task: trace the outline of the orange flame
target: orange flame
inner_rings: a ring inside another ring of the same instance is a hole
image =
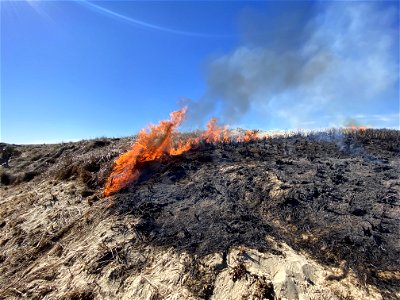
[[[243,136],[239,136],[237,140],[239,142],[250,142],[250,141],[258,139],[258,132],[255,130],[246,130]]]
[[[356,131],[360,130],[358,131],[364,131],[368,129],[368,127],[366,126],[359,126],[353,125],[348,128],[351,130]]]
[[[141,163],[158,159],[167,154],[173,155],[177,155],[186,151],[191,147],[188,144],[178,145],[175,149],[172,145],[172,135],[176,129],[182,122],[184,120],[187,109],[186,107],[170,114],[170,120],[162,121],[157,125],[149,125],[149,132],[144,129],[139,132],[138,137],[130,150],[122,155],[115,161],[113,170],[106,184],[103,194],[107,196],[119,191],[122,188],[139,178],[140,173],[137,166]]]
[[[345,124],[345,128],[352,131],[364,131],[368,129],[368,126],[364,125],[360,125],[358,121],[353,119],[348,119],[346,123]]]
[[[102,195],[108,196],[117,192],[126,186],[138,179],[140,175],[140,167],[144,162],[157,160],[169,155],[179,155],[187,151],[202,142],[211,143],[227,143],[231,141],[231,133],[227,126],[222,127],[217,125],[217,118],[212,118],[207,125],[207,130],[198,137],[190,137],[176,141],[175,140],[177,136],[176,130],[186,117],[187,107],[181,109],[170,114],[170,120],[161,121],[158,125],[150,125],[148,130],[144,129],[140,131],[136,140],[129,151],[123,154],[116,159],[112,172],[107,181]],[[239,136],[238,142],[248,142],[258,138],[257,131],[247,130],[243,136]]]

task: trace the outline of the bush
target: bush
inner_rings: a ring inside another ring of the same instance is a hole
[[[34,177],[38,175],[38,173],[34,171],[26,171],[28,172],[21,173],[15,174],[17,175],[10,174],[6,172],[2,172],[0,176],[1,184],[6,186],[9,185],[18,184],[31,181]]]
[[[65,165],[63,166],[62,166],[56,171],[55,178],[59,180],[67,180],[74,176],[76,176],[78,173],[77,167],[74,165]]]
[[[1,184],[6,186],[9,185],[13,184],[15,181],[15,177],[12,175],[8,173],[4,172],[3,171],[0,175],[0,180]]]
[[[73,179],[78,180],[84,184],[90,189],[95,189],[99,187],[103,186],[108,176],[111,171],[112,162],[105,163],[106,166],[102,167],[100,163],[96,157],[91,157],[89,160],[83,161],[72,162],[72,160],[68,160],[61,165],[55,172],[55,179],[60,180],[71,180]]]
[[[23,173],[21,177],[20,176],[20,181],[23,182],[28,182],[34,178],[34,177],[38,175],[38,173],[34,171],[30,171]]]

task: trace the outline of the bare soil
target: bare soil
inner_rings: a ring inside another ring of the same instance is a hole
[[[100,139],[52,145],[17,145],[1,144],[0,257],[0,299],[30,298],[35,299],[400,299],[400,132],[396,130],[369,130],[362,131],[337,131],[281,136],[245,143],[234,143],[213,145],[204,143],[182,155],[143,164],[141,179],[111,197],[101,198],[101,192],[115,158],[128,149],[134,138],[114,139]]]

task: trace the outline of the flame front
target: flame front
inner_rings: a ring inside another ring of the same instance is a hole
[[[360,125],[356,120],[352,119],[348,119],[345,123],[344,126],[347,130],[354,131],[364,131],[368,129],[369,127],[365,125]]]
[[[368,129],[368,127],[366,126],[361,126],[353,125],[349,127],[350,130],[357,131],[364,131]]]
[[[250,141],[258,139],[258,132],[255,130],[246,130],[243,136],[239,136],[237,140],[239,141],[237,142],[250,142]]]
[[[118,157],[114,164],[112,172],[107,181],[105,188],[103,192],[104,196],[108,196],[118,191],[139,178],[140,172],[138,169],[138,164],[148,161],[159,159],[164,155],[177,155],[182,153],[190,148],[188,145],[182,145],[175,148],[173,147],[172,136],[177,127],[182,123],[186,115],[187,108],[185,107],[170,114],[170,120],[162,121],[157,125],[150,125],[148,131],[144,129],[139,132],[137,139],[130,150]]]
[[[136,140],[131,149],[117,158],[110,176],[107,181],[102,195],[107,196],[112,195],[138,179],[140,175],[140,165],[145,162],[157,160],[169,155],[179,155],[189,150],[200,143],[228,143],[232,141],[232,136],[227,126],[217,126],[217,118],[212,118],[207,125],[207,130],[198,137],[179,138],[179,135],[176,130],[186,117],[187,108],[185,107],[170,114],[170,120],[161,121],[158,125],[150,125],[148,130],[144,129],[140,131]],[[252,140],[258,139],[257,132],[249,130],[244,133],[244,135],[239,135],[236,140],[238,142],[248,142]]]

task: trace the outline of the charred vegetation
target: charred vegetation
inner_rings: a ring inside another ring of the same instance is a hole
[[[273,299],[277,297],[272,281],[248,271],[245,263],[252,258],[244,251],[240,254],[243,259],[233,266],[229,256],[231,249],[241,247],[284,257],[286,253],[265,237],[269,236],[279,243],[286,244],[324,266],[341,269],[336,275],[327,276],[326,281],[341,281],[352,272],[361,283],[376,288],[384,299],[395,299],[400,291],[400,248],[399,244],[400,220],[400,153],[399,130],[335,130],[317,133],[270,137],[246,142],[200,143],[180,155],[163,155],[160,160],[140,162],[137,166],[141,172],[137,180],[111,197],[102,198],[101,194],[116,157],[130,148],[131,139],[102,139],[63,144],[26,146],[1,145],[13,148],[12,155],[5,154],[7,165],[2,167],[1,174],[0,230],[2,234],[0,241],[0,298],[19,297],[45,298],[50,295],[73,299],[96,299],[104,294],[96,276],[106,276],[110,285],[116,285],[115,290],[123,292],[131,277],[140,276],[153,290],[153,295],[161,298],[165,291],[144,275],[156,256],[153,249],[163,249],[185,258],[182,283],[196,298],[211,299],[216,288],[218,274],[228,269],[233,282],[248,281],[254,288],[252,299]],[[70,271],[80,263],[85,266],[81,272],[93,279],[84,286],[73,280],[78,275]],[[99,232],[99,242],[73,248],[94,232]],[[218,254],[220,259],[212,265],[204,263],[203,259]],[[105,223],[110,227],[109,231],[101,231]]]

